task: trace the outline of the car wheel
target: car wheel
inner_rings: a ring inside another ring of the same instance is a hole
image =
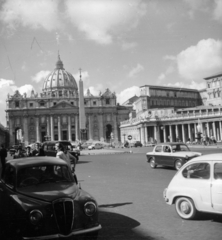
[[[197,211],[194,204],[193,200],[189,198],[185,197],[178,197],[175,204],[176,211],[180,217],[187,220],[192,219],[194,219],[197,215]]]
[[[175,169],[178,170],[182,167],[183,164],[181,160],[176,160],[175,165]]]
[[[155,167],[156,169],[157,164],[156,166],[155,158],[151,158],[149,164],[150,162],[150,167],[154,169]]]

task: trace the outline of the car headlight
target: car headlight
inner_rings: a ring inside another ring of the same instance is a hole
[[[87,202],[84,206],[84,210],[86,215],[89,216],[91,216],[95,214],[96,212],[96,208],[97,210],[96,204],[93,202]]]
[[[42,220],[43,216],[42,212],[38,210],[35,210],[31,211],[29,216],[30,222],[34,225],[36,225]]]

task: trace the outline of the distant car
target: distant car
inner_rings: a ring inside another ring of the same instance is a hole
[[[81,150],[88,149],[88,146],[92,145],[92,143],[84,142],[85,143],[81,144]]]
[[[136,141],[132,143],[132,146],[135,147],[142,147],[143,146],[141,142],[140,141]]]
[[[174,142],[176,143],[167,143],[157,144],[153,149],[153,151],[149,152],[146,153],[147,162],[149,163],[151,168],[155,168],[159,165],[173,167],[177,170],[179,170],[183,164],[195,157],[202,155],[200,152],[192,152],[186,144],[182,143]]]
[[[98,221],[98,208],[96,200],[89,194],[81,189],[78,184],[76,175],[72,175],[71,171],[66,162],[60,159],[51,157],[34,157],[30,158],[22,158],[14,160],[7,160],[6,167],[0,182],[0,214],[1,218],[0,239],[24,239],[28,240],[41,239],[75,239],[79,236],[86,237],[83,239],[96,239],[101,226]]]
[[[104,148],[103,144],[99,143],[94,143],[96,144],[93,144],[89,146],[88,147],[89,150],[98,149],[100,149]]]
[[[60,142],[64,147],[68,148],[70,153],[74,156],[76,157],[77,161],[79,160],[80,152],[78,149],[73,149],[73,147],[71,143],[71,142],[63,140],[60,141],[47,141],[42,144],[43,146],[44,151],[46,156],[54,156],[54,157],[56,156],[56,152],[55,145],[57,142]]]
[[[173,178],[166,189],[164,191],[163,196],[167,204],[171,205],[175,204],[176,211],[181,218],[186,219],[196,219],[198,212],[202,212],[215,213],[222,214],[222,171],[222,154],[220,153],[214,154],[204,155],[193,159],[184,165],[177,173]]]

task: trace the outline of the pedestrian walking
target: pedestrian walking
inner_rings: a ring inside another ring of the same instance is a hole
[[[1,166],[1,175],[0,176],[3,175],[5,168],[7,153],[7,151],[4,144],[1,144],[0,148],[0,152]]]
[[[70,166],[73,174],[74,172],[75,174],[75,169],[77,161],[76,157],[72,155],[69,151],[70,150],[66,148],[64,152],[66,156],[68,163]]]
[[[55,144],[55,148],[57,152],[56,157],[61,159],[65,161],[68,165],[70,168],[71,170],[71,166],[70,159],[68,159],[67,155],[65,153],[65,149],[62,143],[58,142]]]

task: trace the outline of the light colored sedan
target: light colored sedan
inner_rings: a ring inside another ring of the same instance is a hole
[[[176,174],[173,178],[168,186],[164,191],[163,196],[167,204],[171,205],[175,204],[176,211],[181,218],[186,219],[195,219],[198,213],[201,212],[215,213],[222,214],[222,153],[205,155],[193,159],[184,165]]]
[[[89,146],[88,147],[89,150],[98,149],[102,149],[104,147],[103,144],[99,143],[95,143]]]
[[[157,144],[153,149],[153,151],[149,152],[146,153],[147,161],[150,165],[151,168],[155,168],[159,165],[164,166],[174,167],[177,170],[179,170],[183,164],[195,157],[202,155],[200,152],[192,152],[186,144],[182,143],[174,142],[176,143],[171,142],[173,143],[165,143]]]

